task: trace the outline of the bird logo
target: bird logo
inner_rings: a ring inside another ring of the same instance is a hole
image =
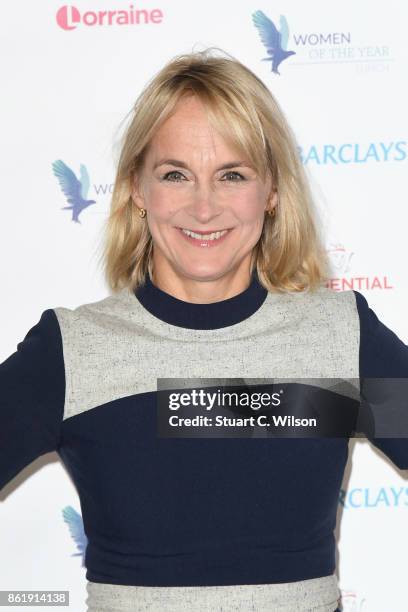
[[[82,564],[84,567],[84,561],[85,553],[88,542],[87,536],[84,531],[83,523],[81,515],[73,508],[70,506],[66,506],[62,511],[64,521],[68,524],[69,530],[79,552],[73,554],[70,556],[82,556]]]
[[[82,211],[89,206],[97,201],[87,199],[88,190],[90,185],[89,174],[84,164],[80,164],[80,181],[76,176],[72,170],[61,160],[56,160],[52,165],[54,174],[58,180],[62,191],[67,198],[68,206],[62,207],[63,210],[72,210],[72,220],[80,224],[79,216]]]
[[[286,19],[282,14],[280,17],[280,32],[272,21],[260,10],[256,10],[252,16],[254,25],[257,27],[262,42],[266,48],[268,56],[261,61],[271,61],[271,71],[279,75],[278,67],[283,61],[297,52],[286,50],[289,36],[289,27]]]

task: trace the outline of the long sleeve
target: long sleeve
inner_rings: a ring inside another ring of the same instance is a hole
[[[65,387],[65,374],[61,333],[57,317],[53,309],[47,309],[42,313],[39,321],[27,333],[23,340],[17,344],[17,350],[0,364],[0,490],[26,466],[38,457],[57,448],[64,411]]]
[[[375,313],[370,307],[365,297],[355,290],[356,303],[360,319],[360,378],[362,387],[366,386],[372,396],[377,395],[379,399],[378,404],[381,408],[381,413],[376,414],[377,426],[381,419],[380,430],[385,431],[386,418],[390,421],[388,430],[401,432],[401,437],[388,437],[368,436],[371,442],[375,446],[391,459],[394,464],[401,469],[408,469],[408,435],[407,431],[408,411],[408,346],[394,332],[381,322]],[[401,384],[397,380],[387,382],[387,379],[401,379]],[[377,400],[373,397],[373,405]],[[401,421],[398,429],[398,420]]]

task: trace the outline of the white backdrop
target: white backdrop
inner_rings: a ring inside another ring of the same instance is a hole
[[[3,4],[0,22],[3,94],[1,98],[2,200],[0,235],[2,339],[0,361],[10,355],[44,309],[59,306],[72,307],[104,297],[108,293],[99,263],[102,224],[108,211],[122,125],[143,85],[171,56],[215,45],[234,55],[256,73],[276,96],[295,132],[325,226],[325,234],[333,265],[332,286],[339,290],[353,288],[362,291],[381,320],[408,343],[408,280],[406,271],[407,209],[407,43],[408,4],[403,0],[326,2],[322,0],[272,2],[256,1],[193,2],[185,0],[144,0],[132,4],[115,0],[82,0],[67,6],[55,0],[31,1]],[[338,571],[344,611],[397,612],[407,609],[408,471],[400,471],[364,439],[350,442],[350,455],[338,509]],[[56,453],[50,453],[32,463],[5,488],[0,500],[0,589],[61,589],[70,591],[70,610],[85,611],[85,569],[62,510],[71,508],[80,513],[78,496]],[[51,164],[60,159],[78,175],[83,163],[90,178],[88,197],[97,201],[80,215],[80,223],[74,223]],[[289,26],[287,49],[296,52],[278,66],[279,74],[272,72],[266,49],[252,18],[260,10],[279,27],[281,14]],[[299,497],[299,506],[310,502]]]

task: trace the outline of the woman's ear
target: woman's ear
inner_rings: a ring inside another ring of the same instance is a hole
[[[144,202],[144,199],[142,193],[142,184],[141,179],[136,172],[133,176],[131,186],[131,196],[133,201],[135,205],[139,206],[143,206]]]
[[[265,212],[271,211],[277,206],[279,197],[278,195],[278,191],[275,189],[273,189],[270,194],[267,201],[265,209]]]
[[[278,192],[275,188],[270,198],[270,207],[273,208],[278,204]]]

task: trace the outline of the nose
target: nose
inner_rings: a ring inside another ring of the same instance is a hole
[[[196,184],[192,198],[190,209],[191,214],[198,221],[204,223],[222,213],[222,209],[217,200],[217,197],[214,189],[210,183],[201,182]]]

